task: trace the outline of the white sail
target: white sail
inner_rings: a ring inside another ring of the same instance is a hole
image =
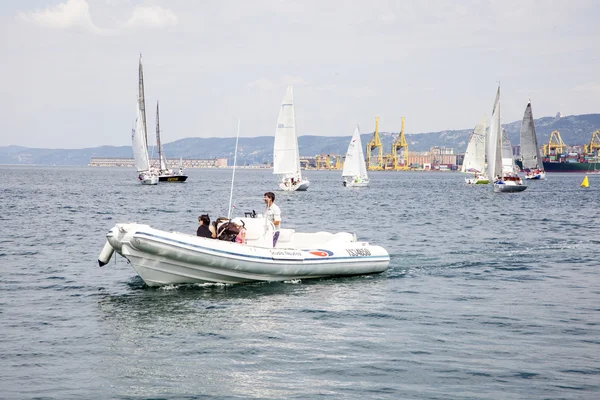
[[[490,179],[502,174],[502,161],[501,148],[502,144],[501,141],[502,139],[500,113],[500,88],[499,86],[494,104],[490,126],[486,143],[487,167],[487,174]]]
[[[501,127],[500,106],[500,87],[499,87],[494,105],[487,142],[488,178],[493,181],[493,188],[494,192],[522,192],[528,187],[523,185],[521,179],[516,173],[516,168],[514,164],[514,159],[512,155],[512,147],[506,133]]]
[[[145,96],[143,76],[142,56],[140,53],[138,71],[139,75],[138,84],[138,109],[139,113],[138,117],[141,121],[141,124],[145,142],[148,143],[147,132],[147,124],[145,106]]]
[[[169,172],[165,155],[164,156],[164,151],[160,137],[159,111],[159,105],[157,101],[156,118],[156,140],[159,157],[160,167],[161,174],[163,172]]]
[[[349,144],[346,155],[342,175],[344,177],[359,177],[362,179],[368,179],[366,167],[359,129],[357,126]]]
[[[366,163],[365,157],[364,155],[363,148],[360,136],[360,132],[358,126],[357,127],[356,131],[358,134],[358,159],[362,161],[359,164],[359,174],[361,178],[362,179],[367,180],[368,178]]]
[[[296,133],[294,104],[293,93],[293,87],[290,85],[287,90],[282,102],[280,111],[278,117],[274,143],[274,151],[273,174],[292,176],[301,178],[299,155],[298,145]]]
[[[543,169],[543,165],[539,150],[532,112],[531,102],[529,102],[525,110],[521,126],[520,135],[520,140],[523,170]]]
[[[486,119],[484,116],[481,121],[475,127],[469,141],[467,149],[465,153],[463,164],[460,172],[471,172],[482,173],[485,169],[486,147],[486,142],[485,138],[486,130]]]
[[[146,124],[145,103],[143,77],[142,58],[140,53],[139,66],[138,97],[137,100],[137,114],[135,126],[132,132],[132,149],[136,168],[139,173],[138,178],[143,185],[156,185],[159,180],[158,176],[150,171],[150,163],[148,155],[148,142]]]
[[[132,133],[132,149],[136,167],[138,172],[147,171],[150,169],[146,140],[143,127],[143,122],[141,109],[139,100],[138,99],[137,115],[135,127]]]
[[[515,166],[511,143],[508,137],[508,135],[504,129],[502,129],[502,146],[501,144],[502,150],[501,149],[502,157],[502,169],[503,173],[511,173],[515,172]]]

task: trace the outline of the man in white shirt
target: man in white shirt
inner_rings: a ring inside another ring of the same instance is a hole
[[[279,207],[274,203],[275,199],[275,194],[272,192],[268,192],[264,194],[264,200],[267,207],[266,213],[268,220],[274,224],[275,231],[273,235],[273,247],[275,247],[280,234],[281,212]]]

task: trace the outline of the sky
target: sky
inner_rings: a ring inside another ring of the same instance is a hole
[[[156,101],[160,102],[161,140],[165,143],[189,137],[236,137],[239,123],[241,137],[274,135],[279,108],[287,85],[294,84],[297,135],[350,136],[358,123],[362,132],[372,132],[378,115],[380,132],[399,132],[403,115],[407,134],[472,128],[484,114],[489,117],[499,82],[501,86],[502,122],[519,121],[530,98],[535,117],[600,113],[600,3],[596,0],[545,1],[537,0],[387,0],[2,0],[0,8],[0,146],[16,145],[29,147],[77,149],[105,145],[120,146],[132,144],[130,133],[135,120],[139,53],[143,59],[149,133],[154,133]]]

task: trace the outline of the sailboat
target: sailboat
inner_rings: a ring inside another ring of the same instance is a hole
[[[164,182],[184,182],[188,177],[185,175],[183,175],[183,168],[180,160],[179,170],[176,174],[172,169],[169,169],[162,145],[160,137],[159,110],[159,105],[157,101],[156,118],[156,139],[158,151],[160,167],[159,172],[159,181]]]
[[[138,173],[138,178],[141,183],[147,185],[156,185],[159,181],[158,175],[150,169],[150,163],[148,154],[147,137],[145,109],[145,105],[143,79],[142,58],[140,53],[139,66],[139,74],[137,108],[137,115],[135,127],[132,131],[132,147],[135,163]]]
[[[461,172],[466,173],[473,173],[473,176],[465,178],[466,183],[471,184],[489,184],[489,179],[486,175],[485,171],[486,141],[485,142],[486,126],[486,120],[484,116],[481,121],[476,125],[470,138],[465,154]]]
[[[274,143],[274,151],[273,174],[279,175],[282,179],[278,185],[283,191],[306,191],[309,185],[309,181],[302,178],[299,157],[298,143],[296,134],[295,117],[293,94],[293,88],[291,84],[287,90],[282,102],[280,111],[278,117]]]
[[[348,187],[362,187],[367,186],[369,182],[364,155],[363,153],[359,127],[357,126],[349,144],[346,154],[342,175],[343,181],[343,186]]]
[[[532,112],[531,101],[529,101],[526,107],[521,125],[520,136],[520,140],[522,159],[522,166],[524,171],[526,172],[525,179],[537,179],[535,180],[545,179],[545,172],[539,150]]]
[[[486,142],[487,166],[487,173],[488,177],[493,177],[494,181],[494,192],[518,192],[523,191],[528,187],[523,184],[521,179],[516,172],[516,168],[512,154],[512,148],[506,132],[502,131],[500,113],[500,88],[499,86],[494,104],[488,137]]]

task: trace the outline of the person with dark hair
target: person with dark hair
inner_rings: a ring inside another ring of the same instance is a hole
[[[214,227],[210,223],[210,218],[208,214],[201,214],[198,219],[200,225],[197,230],[197,236],[201,237],[210,238],[216,238],[216,231]]]
[[[281,214],[280,208],[274,203],[275,199],[275,194],[272,192],[266,192],[264,195],[264,200],[267,207],[266,213],[267,219],[273,223],[275,231],[273,235],[273,247],[275,247],[280,234]]]

